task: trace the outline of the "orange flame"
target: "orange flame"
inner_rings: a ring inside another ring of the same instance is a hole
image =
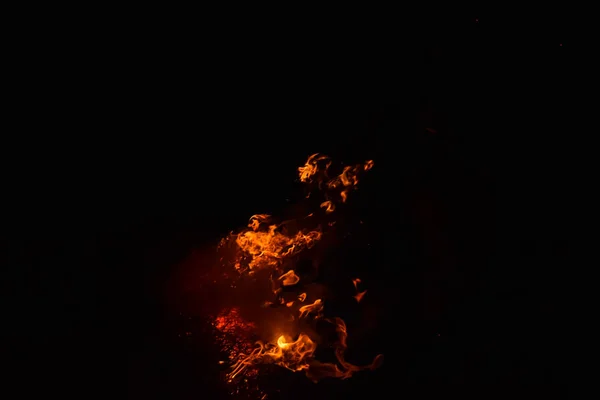
[[[303,167],[298,167],[300,181],[308,183],[317,182],[320,188],[324,182],[327,189],[334,190],[339,190],[339,196],[344,204],[347,200],[350,189],[355,189],[359,181],[359,176],[363,171],[367,171],[373,168],[374,164],[374,160],[369,160],[362,164],[358,164],[354,166],[347,166],[343,169],[342,173],[332,179],[328,179],[328,170],[331,165],[330,157],[317,153],[310,156]],[[327,201],[321,204],[321,207],[327,207],[326,212],[332,212],[335,208],[331,201]]]
[[[283,231],[283,224],[268,224],[271,216],[262,214],[263,215],[255,215],[251,217],[248,225],[251,229],[239,233],[236,237],[236,243],[242,251],[251,257],[251,259],[247,266],[250,270],[272,267],[278,268],[284,258],[288,258],[297,254],[305,249],[312,248],[316,241],[321,239],[322,234],[319,229],[307,232],[300,231],[293,235],[286,235]],[[243,270],[242,263],[238,262],[236,268]]]
[[[279,365],[293,371],[305,371],[306,376],[315,382],[326,377],[334,377],[345,379],[360,370],[378,368],[384,357],[379,354],[368,366],[357,366],[345,361],[347,332],[345,322],[341,318],[323,319],[324,301],[316,298],[313,303],[300,306],[297,310],[297,319],[292,315],[290,319],[296,323],[305,323],[320,319],[335,325],[338,337],[333,347],[337,363],[323,363],[313,358],[317,345],[306,332],[300,332],[295,340],[280,334],[275,342],[258,342],[256,347],[250,349],[245,341],[231,351],[230,358],[233,362],[227,380],[232,381],[243,375],[247,376],[248,369],[259,364],[268,363]],[[273,223],[271,216],[266,214],[256,214],[250,218],[246,229],[230,236],[237,246],[238,253],[233,264],[240,273],[262,269],[272,270],[270,279],[276,298],[275,302],[268,301],[263,303],[265,307],[278,307],[283,306],[295,313],[296,298],[302,304],[307,298],[307,293],[299,293],[294,300],[283,296],[302,280],[292,268],[284,272],[283,263],[303,251],[311,248],[321,239],[323,234],[320,228],[312,230],[291,230],[286,223]],[[362,173],[371,169],[375,165],[372,160],[353,166],[346,166],[339,175],[329,179],[329,169],[332,163],[328,156],[316,153],[308,158],[304,166],[298,168],[300,182],[318,184],[319,189],[325,189],[325,200],[319,205],[329,214],[336,210],[336,201],[346,202],[351,190],[356,189]],[[243,321],[236,311],[231,311],[216,318],[215,327],[222,332],[244,332],[254,326]],[[358,286],[362,281],[356,277],[353,281],[357,293],[354,297],[359,303],[367,291],[358,292]],[[223,240],[220,246],[230,242]],[[315,215],[311,213],[302,219]],[[335,221],[327,223],[332,227]]]
[[[365,289],[365,291],[357,293],[355,296],[352,296],[358,301],[356,302],[360,302],[366,293],[367,292]]]
[[[323,304],[321,299],[317,299],[314,303],[300,307],[299,311],[300,313],[299,317],[301,318],[309,315],[310,314],[314,314],[318,317],[319,317],[323,309]]]
[[[329,213],[333,212],[335,209],[335,205],[331,202],[333,201],[325,201],[320,204],[320,207],[325,209],[326,212]]]
[[[285,286],[289,286],[294,285],[298,283],[300,279],[295,273],[294,270],[289,270],[289,271],[279,277],[278,279],[281,280],[283,285]]]
[[[234,364],[231,371],[228,375],[229,381],[231,381],[248,367],[260,363],[273,363],[291,370],[292,371],[300,371],[309,368],[307,360],[311,358],[317,346],[306,334],[300,334],[297,340],[293,342],[287,342],[283,335],[277,339],[277,345],[267,344],[261,342],[257,342],[258,346],[250,355]]]
[[[314,176],[319,172],[326,173],[331,164],[331,160],[328,156],[315,153],[308,158],[304,166],[298,168],[300,179],[303,182],[311,182]]]
[[[274,363],[295,372],[304,370],[306,375],[315,383],[326,377],[332,377],[346,379],[350,377],[356,372],[368,369],[377,369],[383,363],[383,355],[377,355],[370,364],[363,366],[357,366],[345,360],[345,354],[347,347],[347,330],[344,321],[338,317],[328,321],[335,323],[338,339],[334,346],[337,363],[323,363],[313,358],[317,345],[308,335],[301,333],[296,341],[290,342],[282,334],[277,340],[275,345],[269,343],[257,342],[258,346],[248,356],[241,358],[233,365],[228,377],[230,382],[243,372],[249,367],[259,364]]]

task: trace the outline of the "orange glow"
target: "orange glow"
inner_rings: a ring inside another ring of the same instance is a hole
[[[253,349],[253,343],[249,338],[251,334],[256,328],[255,324],[245,320],[240,316],[239,309],[235,308],[225,309],[214,319],[213,325],[217,331],[217,341],[222,349],[228,354],[229,360],[234,360],[238,358],[249,351]]]

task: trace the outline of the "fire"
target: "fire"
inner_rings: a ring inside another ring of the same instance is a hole
[[[367,292],[365,289],[365,291],[357,293],[354,297],[357,301],[358,302],[360,302],[366,293]]]
[[[322,203],[321,203],[320,207],[325,209],[326,212],[329,213],[333,212],[335,209],[335,205],[330,201],[326,201]]]
[[[252,215],[247,226],[252,229],[241,232],[236,236],[235,241],[244,254],[250,257],[250,262],[246,265],[250,270],[267,268],[271,267],[278,268],[284,259],[292,257],[305,249],[312,248],[316,241],[320,240],[322,235],[320,229],[316,229],[311,231],[299,231],[294,234],[286,234],[286,228],[285,224],[270,224],[271,215],[261,214],[259,215]],[[245,270],[239,262],[235,268]]]
[[[317,153],[310,156],[303,167],[298,167],[300,181],[308,183],[317,182],[320,189],[323,185],[328,189],[332,191],[337,191],[342,202],[346,203],[350,190],[356,189],[359,182],[360,174],[373,168],[374,164],[374,160],[369,160],[362,164],[358,164],[353,166],[347,166],[343,169],[342,173],[329,179],[329,169],[332,163],[329,157]],[[326,208],[326,212],[330,212],[334,211],[335,207],[330,201],[325,201],[320,206]]]
[[[358,285],[362,283],[361,279],[360,278],[356,278],[352,280],[354,286],[357,292],[357,294],[353,296],[357,301],[358,302],[360,302],[366,293],[367,292],[366,290],[361,292],[358,291]]]
[[[331,164],[331,160],[328,156],[315,153],[308,158],[304,166],[298,168],[301,182],[308,182],[312,181],[313,177],[320,173],[326,173]]]
[[[348,378],[355,372],[378,367],[384,358],[379,354],[370,365],[357,366],[345,360],[347,332],[346,325],[342,319],[325,315],[327,298],[314,298],[306,288],[302,269],[294,267],[299,255],[317,244],[327,232],[322,230],[321,225],[314,226],[320,215],[334,213],[337,204],[346,202],[351,191],[356,189],[363,173],[373,168],[374,164],[372,160],[359,164],[344,167],[339,175],[331,174],[332,161],[328,156],[317,153],[310,156],[303,166],[298,168],[300,182],[319,187],[324,197],[319,207],[325,211],[319,213],[312,213],[293,221],[276,222],[272,216],[267,214],[257,214],[250,217],[247,228],[222,240],[220,246],[231,245],[235,252],[231,265],[242,275],[250,275],[257,281],[261,275],[254,272],[266,270],[271,283],[272,292],[276,297],[276,301],[262,301],[264,312],[277,312],[270,321],[269,330],[275,333],[267,340],[256,342],[253,346],[248,345],[249,334],[258,326],[244,320],[237,309],[226,310],[215,319],[214,326],[220,332],[239,336],[244,338],[229,347],[231,366],[226,378],[232,383],[242,376],[247,377],[260,364],[274,364],[295,372],[303,371],[309,379],[316,382],[325,377]],[[324,342],[315,335],[316,321],[331,325],[337,334],[337,340],[333,343]],[[321,345],[334,351],[336,363],[319,362],[315,357],[316,348]],[[352,281],[356,289],[355,299],[360,303],[367,290],[357,291],[361,280],[357,278]],[[333,226],[336,221],[330,221],[324,226]]]
[[[289,270],[289,271],[285,273],[277,279],[283,282],[281,283],[285,286],[289,286],[294,285],[298,283],[300,279],[295,273],[294,270]]]
[[[321,299],[316,299],[315,302],[309,305],[304,306],[300,307],[299,311],[300,313],[300,318],[301,318],[310,314],[314,314],[318,317],[320,316],[323,309],[323,303]]]
[[[305,371],[306,376],[315,383],[325,377],[332,377],[346,379],[350,377],[356,372],[368,369],[373,370],[379,367],[383,361],[383,355],[377,355],[370,364],[363,366],[357,366],[346,361],[345,358],[347,334],[346,326],[343,320],[338,317],[328,321],[335,324],[338,339],[334,346],[335,357],[338,363],[323,363],[313,358],[317,345],[307,334],[301,333],[296,341],[288,341],[284,335],[280,335],[275,344],[269,343],[257,342],[257,346],[247,357],[239,359],[233,366],[227,378],[231,382],[250,367],[260,364],[275,364],[295,372]]]

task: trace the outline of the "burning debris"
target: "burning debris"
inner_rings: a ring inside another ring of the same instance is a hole
[[[340,174],[331,174],[332,160],[324,155],[314,153],[298,171],[300,181],[308,185],[311,194],[316,188],[323,197],[319,209],[297,220],[278,222],[270,215],[258,214],[251,217],[246,228],[240,232],[232,233],[221,241],[219,248],[230,250],[229,265],[238,272],[239,278],[252,283],[258,288],[270,288],[273,301],[261,301],[263,319],[269,323],[251,322],[243,318],[239,308],[229,308],[222,311],[215,319],[213,324],[219,333],[219,343],[228,356],[230,368],[225,378],[231,383],[255,374],[259,365],[272,364],[297,372],[303,371],[310,380],[317,382],[326,377],[345,379],[358,371],[377,368],[382,362],[384,356],[378,354],[369,365],[357,366],[346,361],[347,337],[346,323],[340,318],[324,316],[327,305],[323,298],[309,288],[312,280],[299,262],[300,254],[304,257],[329,232],[325,228],[333,226],[335,221],[318,222],[321,215],[329,217],[336,211],[337,204],[346,202],[351,191],[355,190],[364,173],[373,167],[373,161],[344,167]],[[317,348],[333,350],[333,362],[322,362],[316,359]],[[362,281],[357,278],[352,281],[356,290],[355,300],[360,303],[367,290],[359,290]],[[330,341],[328,335],[319,335],[319,328],[326,324],[335,335]],[[258,337],[269,340],[252,341],[259,330]],[[261,328],[260,324],[267,325],[268,329]],[[264,318],[266,312],[273,312]]]

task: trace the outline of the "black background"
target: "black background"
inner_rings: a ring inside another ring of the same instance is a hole
[[[20,388],[89,396],[102,392],[134,398],[218,398],[224,394],[214,363],[214,350],[200,338],[184,343],[175,334],[198,327],[165,303],[164,284],[193,249],[209,245],[225,233],[242,226],[250,214],[282,211],[295,188],[295,170],[311,153],[322,152],[347,163],[375,159],[376,165],[355,204],[371,220],[369,239],[378,251],[367,274],[384,319],[370,336],[387,357],[383,369],[340,383],[301,384],[282,379],[282,392],[289,397],[307,393],[314,397],[348,394],[410,393],[456,383],[468,385],[533,383],[554,386],[563,384],[560,316],[564,293],[559,277],[568,260],[570,162],[574,149],[569,140],[569,48],[562,19],[503,19],[467,13],[459,18],[422,18],[375,24],[377,31],[354,22],[317,31],[307,26],[258,29],[263,24],[225,22],[216,29],[182,23],[146,23],[116,34],[107,27],[79,37],[70,29],[58,38],[35,34],[22,65],[23,83],[13,102],[18,121],[3,147],[4,214],[2,244],[8,275],[3,279],[7,322],[2,345]]]

